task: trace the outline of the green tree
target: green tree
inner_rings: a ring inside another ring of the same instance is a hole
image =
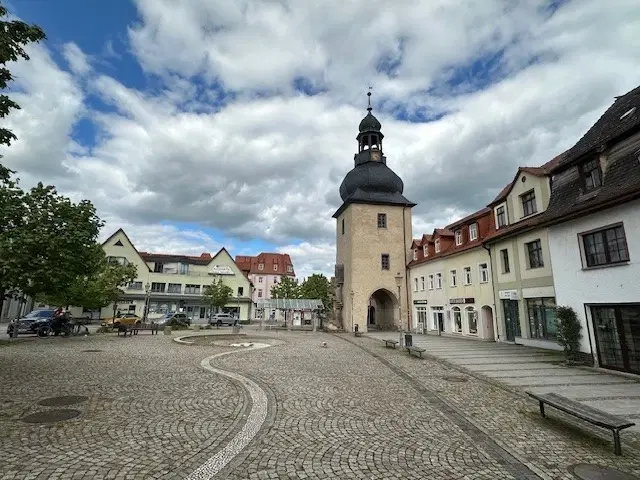
[[[5,239],[0,241],[0,271],[4,271],[3,267],[14,275],[7,283],[14,289],[33,297],[44,295],[51,297],[64,295],[68,288],[79,278],[92,277],[98,273],[104,260],[104,253],[97,239],[103,223],[98,217],[95,208],[90,201],[83,200],[76,204],[66,197],[59,195],[54,186],[44,186],[40,183],[23,196],[22,215],[18,221],[19,227],[8,231]]]
[[[300,295],[300,286],[297,280],[291,277],[286,276],[281,278],[277,284],[272,286],[271,290],[271,294],[272,298],[291,299],[301,298]]]
[[[318,299],[322,301],[325,309],[329,312],[332,309],[330,291],[331,288],[329,280],[322,274],[313,274],[304,280],[300,287],[300,298],[309,299]]]
[[[25,60],[29,60],[29,56],[23,48],[30,43],[36,43],[46,38],[44,31],[38,25],[30,25],[24,22],[18,21],[6,21],[8,11],[0,2],[0,90],[4,90],[13,79],[11,72],[6,66],[8,62],[14,62],[21,58]],[[4,118],[9,114],[11,109],[20,109],[20,106],[4,94],[0,94],[0,118]],[[12,141],[18,139],[11,130],[4,128],[0,128],[0,145],[10,145]],[[0,177],[5,178],[12,172],[7,169],[0,164]]]
[[[4,91],[13,79],[10,71],[7,67],[7,62],[13,62],[19,59],[29,60],[29,57],[23,47],[31,43],[40,41],[46,38],[44,31],[36,25],[30,25],[20,21],[6,21],[7,9],[0,2],[0,90]],[[14,172],[6,168],[0,162],[0,257],[2,256],[3,248],[2,242],[9,242],[6,233],[20,226],[22,199],[24,193],[11,178]],[[14,293],[11,289],[15,286],[7,279],[16,277],[16,271],[9,270],[9,265],[0,265],[0,313],[6,297]],[[5,118],[9,114],[11,109],[20,109],[19,105],[12,101],[6,94],[0,94],[0,118]],[[10,146],[11,142],[17,138],[12,131],[6,128],[0,128],[0,145]]]
[[[557,337],[557,342],[563,347],[566,358],[570,362],[578,360],[580,350],[581,326],[579,319],[573,308],[559,305],[556,309]]]
[[[221,278],[204,288],[203,295],[206,303],[211,307],[215,307],[219,310],[223,308],[231,300],[233,293],[233,289],[224,283]],[[211,308],[210,313],[210,318],[213,309]]]
[[[116,263],[108,263],[104,255],[97,272],[89,276],[79,276],[62,291],[50,296],[44,296],[43,300],[48,304],[66,306],[79,306],[91,309],[103,308],[118,301],[124,293],[123,288],[137,277],[137,268],[134,264],[123,265]]]

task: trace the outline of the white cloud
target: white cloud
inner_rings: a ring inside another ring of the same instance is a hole
[[[92,69],[87,55],[74,43],[66,43],[63,47],[63,55],[69,66],[72,72],[79,76],[83,76],[89,73]]]
[[[305,276],[317,270],[332,274],[335,223],[331,216],[340,203],[337,188],[352,164],[358,123],[364,112],[366,85],[374,84],[374,112],[382,122],[388,164],[404,179],[406,196],[419,204],[414,210],[414,237],[482,207],[511,179],[517,166],[542,164],[575,142],[617,96],[635,87],[639,76],[640,15],[635,0],[621,0],[609,5],[596,0],[571,1],[550,17],[542,1],[526,0],[507,3],[489,0],[471,5],[460,0],[415,3],[370,1],[302,3],[298,2],[137,0],[141,22],[129,29],[130,46],[144,70],[159,77],[162,87],[141,91],[128,87],[126,76],[100,70],[104,58],[89,59],[75,44],[66,44],[63,50],[73,76],[54,63],[44,45],[31,48],[32,61],[11,66],[21,92],[13,96],[24,107],[7,118],[20,140],[6,152],[3,161],[18,170],[26,183],[45,178],[76,198],[83,195],[94,201],[112,229],[123,226],[141,249],[195,253],[217,250],[219,241],[201,232],[185,233],[174,227],[157,226],[163,220],[213,227],[238,240],[263,237],[292,255],[298,273]],[[460,78],[454,89],[444,83],[460,67],[502,51],[503,62],[494,68],[501,81],[476,92],[480,77]],[[79,146],[69,137],[80,118],[90,119],[96,127],[96,142]],[[393,118],[400,111],[444,116],[428,124],[409,123]],[[325,90],[312,98],[297,93],[291,85],[300,77]],[[91,108],[86,96],[95,95],[112,108],[102,111]],[[223,104],[218,81],[235,96]],[[110,43],[104,49],[111,63],[118,61]]]

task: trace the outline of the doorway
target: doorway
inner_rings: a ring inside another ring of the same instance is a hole
[[[520,336],[519,304],[518,300],[507,300],[503,299],[502,301],[505,323],[505,336],[507,341],[514,342],[516,336]]]
[[[396,297],[392,293],[385,289],[378,289],[370,296],[368,304],[367,325],[368,329],[385,330],[395,330],[395,313],[398,305]]]
[[[483,323],[482,327],[484,330],[484,338],[488,340],[494,340],[493,310],[490,306],[485,305],[481,308]]]
[[[601,367],[640,375],[640,305],[607,305],[605,306],[591,306],[592,315],[598,360]]]

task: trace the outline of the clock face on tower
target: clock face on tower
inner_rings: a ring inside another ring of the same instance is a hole
[[[371,160],[373,161],[377,161],[379,162],[381,158],[381,152],[379,151],[372,151],[371,154]]]

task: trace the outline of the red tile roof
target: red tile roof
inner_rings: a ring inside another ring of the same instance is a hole
[[[208,265],[213,258],[210,253],[203,253],[199,256],[192,256],[177,254],[154,253],[144,252],[139,252],[142,259],[146,262],[156,262],[161,263],[180,262],[197,265]]]
[[[295,272],[293,268],[293,264],[289,255],[280,253],[266,253],[262,252],[257,256],[236,256],[235,260],[240,269],[248,273],[253,274],[285,275],[295,277]],[[263,264],[263,270],[259,269],[259,264]],[[291,272],[286,268],[290,266]]]
[[[491,211],[491,207],[486,207],[469,215],[447,226],[446,229],[453,231],[454,230],[468,222],[484,215]]]

